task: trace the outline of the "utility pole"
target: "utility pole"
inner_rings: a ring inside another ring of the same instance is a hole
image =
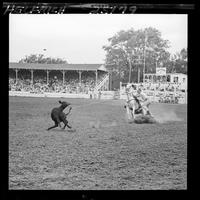
[[[147,38],[146,33],[145,31],[145,35],[144,46],[144,50],[143,54],[144,58],[142,59],[144,59],[143,63],[144,61],[143,72],[143,84],[144,82],[144,78],[145,74],[144,76],[145,72],[145,65],[146,51],[146,42]]]
[[[138,84],[140,81],[140,69],[138,64]]]
[[[131,61],[129,57],[128,56],[129,68],[129,84],[131,81],[131,69],[132,71]]]

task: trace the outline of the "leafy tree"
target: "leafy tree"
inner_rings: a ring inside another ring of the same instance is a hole
[[[106,46],[103,46],[103,48],[106,52],[106,57],[105,62],[109,69],[109,70],[113,71],[120,76],[120,80],[127,82],[130,69],[131,65],[131,81],[136,80],[137,73],[135,73],[138,69],[143,70],[145,60],[145,71],[150,73],[155,72],[156,62],[158,66],[165,66],[170,57],[170,53],[166,50],[169,46],[169,41],[162,39],[160,31],[154,28],[150,27],[144,29],[134,30],[133,28],[127,31],[120,31],[112,37],[108,39],[110,44]],[[112,66],[111,68],[108,66]]]
[[[175,54],[171,55],[171,57],[167,65],[167,72],[170,73],[182,73],[187,74],[187,51],[184,47],[180,52],[178,52]]]
[[[56,58],[48,57],[45,58],[43,54],[32,54],[28,56],[25,56],[25,58],[23,58],[18,62],[21,63],[40,63],[55,64],[63,64],[67,63],[67,61],[60,58]]]
[[[187,74],[187,59],[188,61],[187,56],[187,50],[184,48],[183,48],[178,55],[178,58],[176,62],[177,63],[177,67],[175,68],[177,68],[177,72],[183,73]]]

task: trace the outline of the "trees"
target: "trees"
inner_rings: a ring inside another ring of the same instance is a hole
[[[176,54],[171,55],[169,62],[168,60],[167,68],[167,72],[170,73],[176,72],[177,73],[182,73],[187,74],[187,51],[184,47],[180,52],[174,53]]]
[[[120,31],[112,37],[108,39],[110,44],[106,46],[103,46],[103,48],[106,52],[106,60],[105,60],[108,70],[109,70],[119,75],[121,81],[129,82],[127,75],[131,73],[130,81],[137,80],[137,73],[132,72],[137,71],[139,70],[137,69],[144,70],[144,68],[146,73],[150,73],[155,72],[156,65],[161,66],[159,65],[165,66],[170,57],[170,53],[166,50],[169,46],[169,41],[162,39],[160,31],[154,28],[151,27],[143,29],[135,30],[133,28],[129,30],[125,31],[124,30]]]
[[[109,44],[102,47],[106,52],[105,64],[107,68],[112,74],[113,79],[118,80],[124,82],[137,82],[139,77],[142,81],[143,72],[148,73],[156,73],[156,67],[167,67],[167,73],[171,73],[175,72],[180,73],[187,73],[187,49],[184,48],[179,52],[173,55],[170,54],[168,50],[169,46],[169,41],[162,38],[160,31],[152,27],[148,27],[148,28],[136,30],[132,28],[126,31],[122,30],[117,33],[112,37],[108,39]]]
[[[176,64],[175,66],[176,72],[187,74],[187,51],[184,47],[180,52],[181,53],[177,53],[176,60]]]
[[[67,63],[67,61],[60,58],[55,58],[47,57],[45,58],[43,54],[32,54],[28,56],[25,56],[25,58],[23,58],[18,62],[21,63],[41,63],[45,64],[43,63],[52,64],[63,64]]]

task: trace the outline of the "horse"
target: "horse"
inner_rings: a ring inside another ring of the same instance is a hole
[[[134,120],[138,114],[140,114],[144,116],[147,115],[147,110],[142,106],[141,105],[139,101],[135,95],[130,95],[130,92],[129,94],[127,89],[126,91],[127,99],[126,103],[124,107],[126,108],[127,115],[129,120],[133,119]]]
[[[58,107],[52,109],[51,113],[51,117],[55,124],[54,126],[50,127],[47,129],[48,131],[51,130],[51,129],[59,126],[61,129],[61,124],[59,123],[63,122],[64,123],[64,127],[62,129],[64,130],[66,126],[70,129],[73,127],[69,126],[67,119],[66,119],[68,114],[69,114],[72,108],[71,106],[68,113],[64,113],[63,110],[70,105],[70,103],[63,101],[59,101],[59,103],[62,104]]]

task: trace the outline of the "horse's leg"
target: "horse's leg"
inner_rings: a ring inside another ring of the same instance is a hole
[[[135,108],[133,107],[132,111],[131,109],[132,119],[135,119]]]
[[[151,102],[148,101],[144,102],[143,106],[142,104],[144,115],[148,115],[146,114],[151,115],[148,107],[149,107],[150,103]]]
[[[131,118],[134,119],[135,119],[135,107],[133,103],[131,102],[130,101],[130,105],[132,109],[131,111],[130,109],[131,114]]]
[[[147,111],[146,107],[144,107],[142,108],[143,112],[143,115],[146,115],[148,111]]]
[[[61,119],[60,121],[59,117],[57,117],[56,120],[57,123],[60,128],[62,128],[60,122],[61,124]]]
[[[55,125],[51,127],[50,127],[46,130],[50,131],[49,130],[54,128],[57,127],[58,127],[58,123],[55,123]]]
[[[128,119],[132,118],[131,117],[130,109],[129,108],[127,104],[126,106],[126,111]]]
[[[65,119],[64,121],[63,119],[64,127],[62,129],[64,130],[66,126],[70,129],[73,128],[67,123],[69,122]]]
[[[128,119],[131,120],[132,118],[132,113],[129,106],[127,104],[126,108]]]

